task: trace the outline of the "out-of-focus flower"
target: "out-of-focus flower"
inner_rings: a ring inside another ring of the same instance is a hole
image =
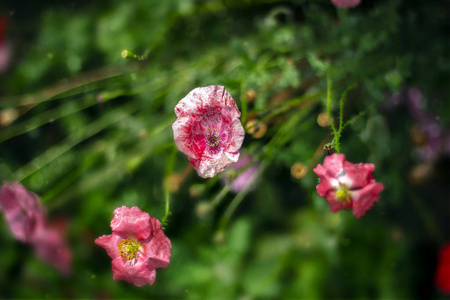
[[[241,157],[238,162],[234,164],[229,168],[230,172],[235,172],[244,169],[235,179],[231,178],[227,178],[227,176],[222,176],[222,182],[227,185],[231,180],[230,190],[235,193],[239,193],[241,191],[245,189],[252,190],[256,187],[257,183],[258,176],[257,171],[258,173],[258,164],[253,162],[253,157],[250,153]]]
[[[23,242],[31,244],[35,250],[37,255],[40,259],[53,266],[61,272],[66,275],[70,273],[71,265],[71,252],[69,247],[63,237],[65,226],[59,226],[58,223],[53,224],[49,224],[47,218],[44,208],[41,204],[38,196],[27,191],[21,184],[16,182],[12,183],[5,182],[0,188],[0,209],[4,214],[6,220],[14,237]]]
[[[423,94],[420,89],[416,87],[413,87],[393,95],[384,105],[385,109],[390,110],[402,104],[405,104],[410,114],[416,123],[411,130],[411,137],[413,142],[417,147],[418,153],[424,160],[433,161],[443,154],[450,154],[450,133],[448,128],[442,128],[439,123],[439,119],[428,112],[425,107]]]
[[[379,193],[383,190],[383,185],[375,181],[372,177],[372,173],[375,168],[374,164],[366,163],[353,164],[345,160],[345,155],[336,153],[332,155],[325,157],[323,165],[318,164],[313,171],[319,176],[320,182],[316,187],[318,194],[326,198],[330,206],[332,212],[336,212],[342,209],[353,209],[353,213],[356,218],[360,218],[372,207],[374,202],[378,201],[379,197]]]
[[[38,227],[33,237],[31,242],[35,250],[37,256],[42,260],[53,266],[63,274],[69,275],[71,268],[71,263],[72,255],[69,247],[64,239],[65,225],[62,221],[51,224],[47,224],[45,227],[43,226]]]
[[[325,112],[321,112],[317,117],[317,122],[319,126],[324,127],[328,127],[330,126],[329,117],[328,119],[328,114]]]
[[[360,4],[360,0],[331,0],[334,6],[344,8],[349,8],[354,7]]]
[[[251,119],[245,124],[245,128],[247,132],[257,139],[261,138],[266,134],[268,127],[266,123],[264,122],[260,122],[256,119]]]
[[[96,239],[95,243],[104,248],[112,259],[113,280],[124,280],[137,286],[142,286],[146,284],[153,284],[156,279],[156,268],[165,268],[169,265],[171,253],[171,242],[164,234],[162,230],[160,221],[154,217],[150,217],[148,213],[142,212],[140,208],[123,206],[115,209],[113,218],[110,224],[112,231],[112,235],[104,235]]]
[[[6,23],[6,18],[4,17],[0,17],[0,74],[6,71],[9,65],[11,58],[11,48],[10,44],[6,41],[5,37]]]
[[[205,178],[210,178],[221,172],[232,163],[238,161],[239,155],[239,150],[243,142],[245,133],[240,120],[240,113],[232,96],[227,92],[223,86],[218,86],[213,85],[194,89],[175,106],[175,113],[178,119],[172,124],[175,142],[179,150],[188,156],[190,162],[196,170],[199,176]]]
[[[438,260],[438,264],[437,266],[434,280],[435,284],[442,293],[446,294],[450,294],[450,243],[448,243],[442,247],[439,254]]]
[[[297,162],[292,165],[290,170],[291,172],[292,177],[293,177],[296,179],[300,179],[304,178],[308,171],[308,168],[303,164],[299,162]]]
[[[0,209],[4,214],[4,216],[13,235],[17,239],[23,242],[30,242],[38,227],[42,227],[45,221],[45,212],[39,201],[39,198],[36,194],[28,192],[20,183],[16,182],[10,183],[4,182],[0,189]]]

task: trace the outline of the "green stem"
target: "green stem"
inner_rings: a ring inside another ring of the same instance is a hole
[[[337,153],[340,153],[339,143],[339,138],[334,124],[332,120],[331,108],[332,94],[332,81],[330,76],[328,73],[327,78],[327,113],[330,125],[331,125],[334,134],[335,148]]]
[[[169,157],[166,166],[165,177],[167,180],[172,173],[175,160],[178,150],[175,146],[175,144],[173,144],[172,152]],[[165,208],[165,214],[162,220],[161,225],[162,223],[163,227],[169,215],[170,211],[170,195],[169,186],[166,184],[164,184],[164,188]]]
[[[356,84],[353,84],[345,90],[340,99],[340,110],[339,125],[339,129],[337,135],[335,135],[335,141],[336,145],[339,145],[339,142],[342,131],[344,127],[343,124],[343,115],[344,101],[346,97],[348,92],[356,86]],[[337,149],[340,147],[336,147]]]

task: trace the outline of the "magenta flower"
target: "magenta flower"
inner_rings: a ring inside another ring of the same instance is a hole
[[[354,7],[360,4],[360,0],[331,0],[332,4],[337,7],[345,8],[349,8]]]
[[[353,213],[356,218],[360,218],[372,207],[374,202],[378,201],[379,197],[379,193],[383,190],[383,185],[375,181],[372,177],[372,173],[375,168],[374,164],[366,163],[353,164],[345,160],[345,155],[336,153],[332,155],[325,157],[323,165],[318,164],[313,171],[319,176],[320,182],[316,187],[318,194],[326,198],[330,206],[332,212],[336,212],[342,209],[353,209]]]
[[[12,183],[4,182],[0,189],[0,210],[3,211],[5,218],[14,237],[23,242],[31,244],[35,250],[38,257],[42,260],[58,269],[62,274],[69,274],[71,267],[71,252],[69,247],[63,237],[63,227],[49,226],[45,210],[41,204],[38,196],[29,192],[18,182]]]
[[[232,96],[225,90],[224,86],[218,86],[213,85],[194,89],[175,106],[175,113],[178,119],[172,124],[175,142],[179,150],[188,156],[190,162],[196,170],[199,176],[205,178],[210,178],[226,169],[230,164],[238,161],[239,155],[239,150],[243,142],[245,133],[239,118],[240,113]]]
[[[23,242],[30,242],[38,227],[42,227],[45,221],[45,212],[39,201],[39,197],[35,194],[28,192],[20,183],[16,182],[12,183],[4,182],[0,189],[0,210],[3,212],[11,232],[15,238]]]
[[[104,248],[112,259],[113,280],[125,280],[138,286],[142,286],[146,284],[153,284],[156,276],[156,268],[165,268],[169,265],[171,253],[171,242],[163,233],[160,222],[155,217],[150,217],[148,213],[142,211],[137,207],[130,208],[123,206],[115,209],[113,218],[110,224],[112,231],[112,235],[104,235],[96,239],[95,243]]]

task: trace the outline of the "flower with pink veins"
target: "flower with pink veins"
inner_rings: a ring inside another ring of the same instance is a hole
[[[175,106],[175,112],[177,119],[172,126],[174,134],[175,143],[180,151],[187,155],[190,162],[196,170],[199,176],[205,178],[210,178],[223,171],[231,164],[238,161],[239,155],[239,151],[244,139],[245,133],[239,118],[240,114],[235,101],[229,93],[225,90],[224,86],[218,86],[212,85],[205,87],[195,88]]]
[[[366,163],[353,164],[345,160],[345,155],[336,153],[332,155],[325,157],[323,165],[318,164],[313,171],[319,176],[320,182],[316,187],[318,194],[326,198],[330,206],[332,212],[336,212],[342,209],[353,209],[353,213],[356,218],[360,218],[365,214],[367,210],[371,208],[375,202],[379,200],[379,194],[383,189],[383,185],[375,181],[372,177],[372,173],[375,168],[374,164]]]
[[[331,0],[334,6],[344,8],[349,8],[354,7],[360,4],[360,0]]]
[[[142,211],[137,207],[130,208],[123,206],[115,209],[113,218],[110,224],[112,231],[112,235],[104,235],[96,239],[95,243],[104,248],[112,259],[113,280],[124,280],[137,286],[142,286],[146,284],[153,285],[156,275],[156,268],[165,268],[169,265],[171,253],[171,242],[164,234],[161,227],[161,223],[154,217],[150,217],[148,213]]]
[[[4,216],[13,235],[17,239],[23,242],[30,242],[38,227],[44,226],[46,215],[44,209],[40,203],[37,195],[26,190],[20,183],[16,182],[10,183],[4,182],[0,189],[0,211],[3,211]]]

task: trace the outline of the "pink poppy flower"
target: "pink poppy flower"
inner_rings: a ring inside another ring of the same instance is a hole
[[[318,194],[326,198],[330,206],[332,212],[336,212],[342,209],[353,209],[353,213],[356,218],[360,218],[372,207],[374,202],[378,201],[379,197],[379,193],[383,190],[383,185],[375,181],[372,177],[372,173],[375,168],[374,164],[366,163],[353,164],[345,160],[345,155],[336,153],[332,155],[325,157],[323,165],[318,164],[313,171],[319,176],[320,182],[316,187]]]
[[[446,294],[450,294],[450,243],[448,243],[442,247],[440,251],[434,280],[435,284],[442,293]]]
[[[187,155],[190,162],[196,170],[199,176],[205,178],[210,178],[223,171],[231,164],[238,161],[239,155],[239,150],[243,142],[245,133],[239,118],[240,113],[232,96],[225,90],[224,86],[218,86],[212,85],[194,89],[175,106],[175,112],[177,119],[172,126],[174,134],[175,143],[180,151]]]
[[[5,218],[12,233],[15,238],[23,242],[30,242],[37,228],[44,225],[45,220],[45,212],[39,201],[39,197],[35,194],[28,192],[20,183],[16,182],[12,183],[4,182],[0,189],[0,210],[3,211]]]
[[[164,234],[161,227],[161,223],[155,217],[150,217],[148,213],[142,211],[137,207],[130,208],[123,206],[115,209],[113,218],[110,225],[112,229],[112,235],[104,235],[96,239],[95,243],[104,248],[112,259],[113,280],[125,280],[138,286],[142,286],[146,284],[153,284],[156,276],[156,268],[165,268],[169,265],[171,253],[171,242]]]
[[[349,8],[354,7],[360,4],[360,0],[331,0],[332,4],[337,7],[345,8]]]
[[[55,267],[60,273],[67,275],[71,272],[71,264],[72,254],[63,236],[65,231],[66,224],[62,220],[52,224],[48,224],[45,226],[39,226],[34,234],[31,242],[38,257],[45,262]]]

